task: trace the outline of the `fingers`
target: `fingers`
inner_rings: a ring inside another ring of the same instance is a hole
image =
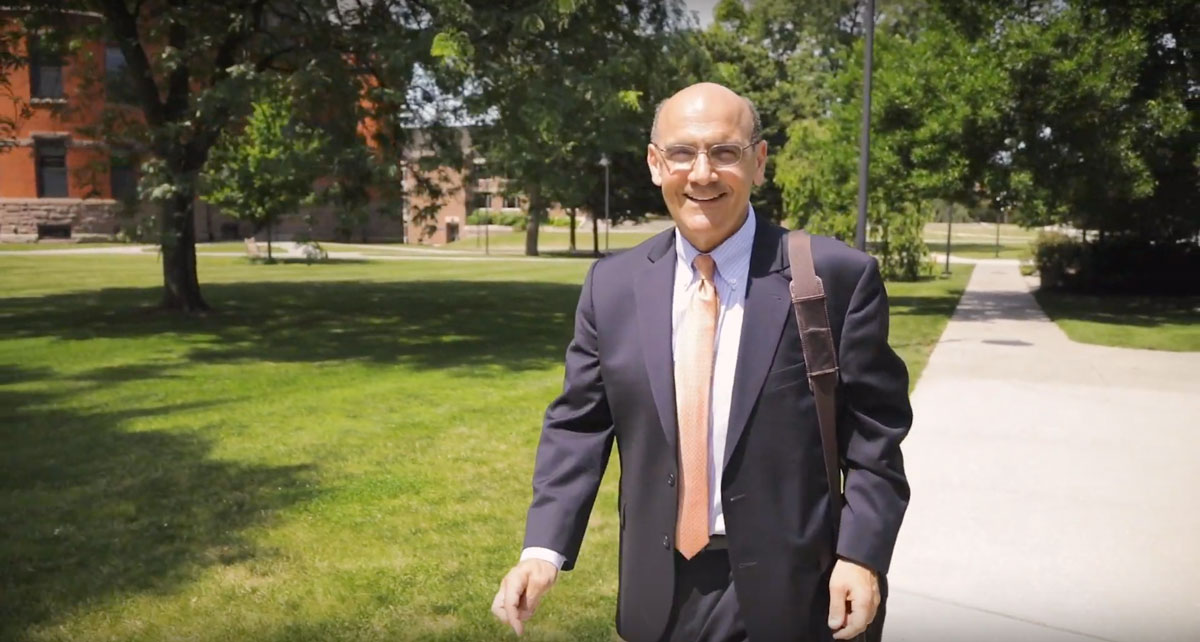
[[[557,576],[557,568],[547,562],[533,561],[520,563],[504,577],[491,605],[491,611],[498,620],[511,627],[518,636],[524,634],[524,622],[532,617],[544,596],[553,584]]]
[[[870,596],[865,591],[852,589],[850,593],[850,604],[849,611],[846,616],[846,624],[842,629],[834,633],[834,639],[843,640],[852,639],[864,632],[873,619],[875,609]]]
[[[880,600],[877,582],[873,574],[865,569],[847,564],[835,570],[830,582],[830,609],[829,626],[834,631],[833,638],[837,640],[850,640],[863,633],[874,619]]]
[[[846,618],[846,610],[848,594],[848,589],[844,584],[838,583],[837,584],[831,583],[830,590],[830,599],[828,625],[835,632],[843,628]]]
[[[552,579],[543,574],[533,573],[529,578],[522,606],[522,619],[526,620],[530,618],[536,610],[552,583]]]
[[[526,618],[522,618],[520,605],[523,600],[528,576],[524,573],[516,572],[509,575],[502,584],[501,590],[504,594],[503,601],[503,606],[508,624],[512,627],[515,633],[519,636],[523,634],[523,623]]]
[[[527,575],[518,568],[515,568],[504,577],[492,603],[491,610],[495,617],[501,622],[511,627],[518,636],[523,634],[523,620],[528,618],[520,618],[520,603],[524,597]]]
[[[503,623],[508,625],[507,615],[503,605],[504,587],[503,580],[500,588],[497,592],[493,600],[491,607],[491,611],[495,617]]]

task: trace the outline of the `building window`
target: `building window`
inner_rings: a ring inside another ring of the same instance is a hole
[[[126,60],[120,48],[115,45],[107,45],[105,49],[105,77],[106,97],[109,102],[132,104],[136,102],[137,96],[132,77],[127,68]]]
[[[71,226],[68,224],[37,224],[37,235],[38,239],[48,238],[67,239],[71,238]]]
[[[64,198],[68,196],[68,187],[66,157],[66,145],[64,141],[56,140],[52,141],[35,141],[35,153],[37,194],[39,198]]]
[[[110,153],[110,191],[113,199],[126,202],[132,202],[137,200],[137,165],[133,155],[128,149],[114,148]]]
[[[31,98],[57,99],[63,97],[63,86],[62,79],[63,73],[62,56],[56,49],[35,38],[30,38],[30,72]]]
[[[514,195],[504,197],[504,202],[503,207],[507,209],[519,209],[520,207],[519,196]]]
[[[489,209],[491,206],[492,194],[488,192],[477,192],[475,195],[475,200],[474,209]]]

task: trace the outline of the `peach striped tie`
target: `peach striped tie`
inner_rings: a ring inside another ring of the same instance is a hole
[[[712,374],[715,354],[715,336],[719,310],[718,296],[713,280],[715,264],[711,256],[702,253],[694,259],[693,266],[702,278],[692,286],[688,304],[680,325],[676,344],[675,377],[679,446],[680,476],[676,546],[685,559],[691,559],[707,545],[709,540],[709,522],[708,431]]]

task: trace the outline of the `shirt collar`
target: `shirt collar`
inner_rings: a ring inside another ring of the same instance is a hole
[[[752,246],[756,228],[755,214],[752,205],[748,205],[747,216],[741,227],[731,236],[710,252],[716,266],[717,273],[729,284],[736,286],[739,280],[745,278],[748,272]],[[675,247],[678,261],[691,270],[693,261],[701,252],[685,239],[676,226],[675,235]]]

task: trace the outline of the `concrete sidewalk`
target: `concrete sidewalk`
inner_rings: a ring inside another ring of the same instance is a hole
[[[1023,642],[1200,640],[1200,388],[1200,353],[1170,353],[1091,346],[1072,342],[1040,311],[1014,261],[979,261],[966,292],[912,395],[916,422],[904,449],[913,496],[892,567],[887,639],[894,641],[1017,640]]]

